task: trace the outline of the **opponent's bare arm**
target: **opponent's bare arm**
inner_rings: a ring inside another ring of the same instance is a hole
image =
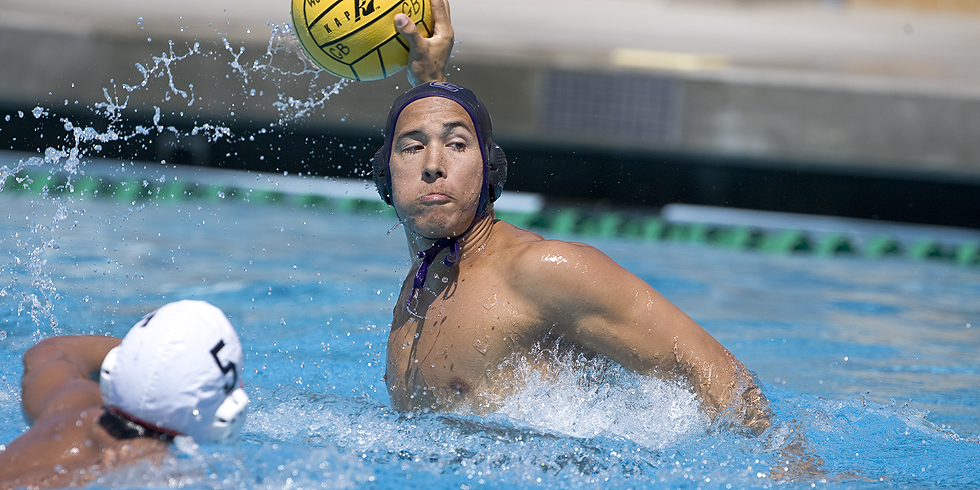
[[[395,26],[399,33],[408,39],[410,48],[408,70],[408,79],[412,86],[433,81],[446,81],[446,70],[454,43],[454,33],[450,18],[450,12],[448,0],[430,0],[430,8],[432,9],[433,33],[429,38],[424,38],[415,25],[407,15],[400,13],[396,14],[394,20]]]
[[[98,371],[108,351],[120,344],[120,339],[114,337],[81,335],[53,337],[43,340],[28,350],[24,356],[24,373],[22,381],[23,405],[25,414],[31,424],[43,416],[78,407],[102,405],[101,397],[97,382]]]
[[[520,292],[533,301],[544,316],[552,319],[562,335],[637,372],[665,376],[682,376],[690,381],[706,413],[713,418],[729,407],[742,412],[745,425],[757,433],[768,427],[768,407],[765,399],[752,380],[744,365],[692,319],[643,281],[591,246],[559,241],[541,241],[529,247],[520,260],[524,269],[517,279]]]

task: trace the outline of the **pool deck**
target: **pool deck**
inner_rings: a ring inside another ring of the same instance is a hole
[[[516,146],[693,156],[793,172],[801,169],[980,186],[980,13],[888,9],[831,1],[637,0],[495,0],[491,4],[474,0],[454,0],[452,9],[458,44],[449,80],[474,88],[492,108],[497,139]],[[163,3],[110,0],[4,0],[0,2],[0,60],[11,69],[0,70],[0,106],[32,108],[36,104],[76,100],[83,106],[101,101],[107,81],[135,76],[134,64],[147,59],[169,40],[211,39],[219,35],[259,50],[268,43],[269,23],[288,23],[288,2],[175,1]],[[383,81],[352,84],[306,124],[314,131],[376,133],[390,100],[405,84],[402,74]],[[247,114],[251,123],[274,121],[279,115],[272,110]],[[215,91],[241,89],[240,85],[223,87],[224,73],[214,75]],[[227,108],[215,106],[214,116],[227,118]]]

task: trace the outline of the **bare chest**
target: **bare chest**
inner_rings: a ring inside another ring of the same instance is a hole
[[[402,298],[394,310],[392,329],[389,336],[386,381],[393,404],[400,409],[430,408],[440,410],[457,410],[463,408],[481,411],[498,388],[495,384],[503,362],[531,344],[538,329],[538,320],[508,290],[491,281],[476,283],[464,281],[447,281],[447,285],[426,290],[406,306],[410,285],[403,291]]]

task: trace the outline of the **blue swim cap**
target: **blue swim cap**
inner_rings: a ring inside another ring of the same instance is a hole
[[[384,134],[385,138],[383,146],[378,150],[373,160],[373,175],[379,194],[385,203],[392,205],[391,182],[389,165],[394,129],[398,118],[406,106],[419,99],[430,97],[441,97],[449,99],[460,105],[469,115],[476,129],[484,165],[483,182],[477,217],[485,216],[489,211],[490,204],[500,196],[507,176],[507,162],[503,150],[493,142],[491,117],[485,105],[469,89],[446,82],[435,81],[414,87],[397,98],[394,102],[388,116]]]

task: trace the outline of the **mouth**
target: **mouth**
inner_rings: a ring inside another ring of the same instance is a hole
[[[451,199],[447,195],[440,193],[431,193],[421,196],[420,200],[425,203],[440,203],[447,202]]]

